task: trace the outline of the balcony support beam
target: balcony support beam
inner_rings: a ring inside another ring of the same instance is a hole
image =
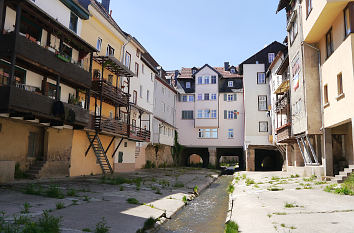
[[[22,7],[20,2],[17,6],[16,13],[15,31],[14,43],[14,47],[12,51],[11,58],[11,67],[9,79],[9,84],[11,85],[14,83],[15,77],[16,56],[16,41],[18,37],[20,29],[21,21],[21,19]]]
[[[108,151],[113,143],[115,139],[115,137],[114,135],[108,146],[106,150],[105,151],[106,155]]]
[[[123,139],[122,137],[118,145],[115,149],[112,155],[112,159],[113,158],[120,146],[123,140]]]

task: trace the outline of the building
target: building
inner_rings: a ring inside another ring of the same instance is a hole
[[[245,113],[244,124],[244,144],[246,167],[246,171],[265,170],[282,170],[283,159],[272,142],[272,134],[270,110],[270,92],[269,79],[267,79],[266,72],[274,60],[279,51],[285,50],[286,46],[277,42],[274,42],[269,45],[240,64],[240,72],[243,76],[244,92],[244,109]]]
[[[176,124],[179,137],[179,143],[185,147],[182,164],[188,164],[189,157],[194,154],[198,154],[202,158],[204,166],[210,165],[217,166],[221,156],[238,156],[242,158],[243,135],[244,129],[243,81],[241,75],[239,75],[237,67],[231,66],[226,62],[224,67],[212,67],[207,64],[200,68],[183,68],[179,71],[170,72],[170,78],[174,74],[174,78],[169,79],[176,81],[178,96],[178,100],[176,108]]]
[[[354,100],[354,96],[351,92],[354,85],[353,51],[354,13],[354,1],[330,1],[318,0],[316,1],[303,1],[299,10],[299,14],[302,21],[302,26],[304,46],[313,53],[313,57],[307,56],[308,61],[313,65],[313,69],[319,71],[319,77],[316,81],[316,89],[319,88],[322,98],[318,99],[319,111],[322,115],[322,124],[318,127],[322,128],[324,146],[322,149],[324,152],[322,159],[322,163],[325,168],[324,174],[328,176],[337,175],[350,165],[354,164],[353,132]]]
[[[80,38],[82,23],[89,19],[89,12],[80,6],[76,1],[42,0],[35,1],[24,0],[20,1],[0,1],[0,8],[0,99],[0,148],[0,161],[10,160],[18,163],[21,169],[34,176],[42,177],[69,176],[70,160],[74,130],[85,128],[89,122],[89,91],[91,87],[90,67],[85,65],[85,60],[91,62],[95,48]]]

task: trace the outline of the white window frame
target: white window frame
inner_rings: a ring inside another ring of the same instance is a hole
[[[233,139],[234,137],[234,129],[228,129],[228,139]]]
[[[194,102],[194,95],[189,95],[188,98],[188,102]]]
[[[268,126],[268,122],[266,121],[260,121],[259,124],[259,132],[268,132],[269,130]],[[267,128],[265,131],[261,126],[261,124],[265,124]]]
[[[234,87],[234,81],[228,81],[228,87]]]
[[[211,94],[211,100],[217,100],[217,95],[215,94]]]
[[[190,89],[191,87],[191,82],[186,82],[186,88]]]
[[[215,110],[211,110],[211,117],[212,119],[216,119],[217,117],[217,111]]]
[[[232,94],[227,94],[227,101],[230,102],[234,101],[234,95]]]
[[[227,119],[232,120],[234,119],[234,111],[230,111],[229,109],[227,116]]]
[[[275,59],[275,53],[268,53],[268,63],[271,64]]]
[[[203,99],[203,94],[198,94],[198,101],[202,101]]]
[[[202,119],[203,117],[203,110],[198,110],[197,113],[197,117],[198,119]]]
[[[99,37],[98,36],[97,42],[96,49],[100,52],[102,48],[102,42],[103,42],[101,38]]]
[[[266,84],[266,77],[265,72],[258,72],[257,75],[257,84]]]
[[[206,85],[210,84],[210,76],[204,76],[204,84]]]

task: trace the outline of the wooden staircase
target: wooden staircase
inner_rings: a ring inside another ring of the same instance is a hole
[[[47,161],[35,161],[34,163],[30,165],[29,169],[25,172],[26,176],[27,174],[29,178],[35,179],[39,178],[39,174],[46,162]]]
[[[349,165],[349,168],[345,168],[344,171],[340,172],[338,176],[337,174],[332,180],[333,182],[338,183],[343,183],[350,175],[354,173],[354,165]]]
[[[113,174],[113,170],[105,151],[103,146],[101,142],[98,134],[94,133],[86,132],[88,138],[91,144],[92,141],[92,147],[98,161],[102,170],[103,174]]]

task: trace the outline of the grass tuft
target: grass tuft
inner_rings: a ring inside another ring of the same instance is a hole
[[[127,201],[129,204],[133,204],[137,205],[141,203],[136,199],[134,198],[128,198]]]
[[[227,233],[239,233],[239,228],[238,224],[233,221],[229,221],[226,223],[225,230],[224,232]]]

